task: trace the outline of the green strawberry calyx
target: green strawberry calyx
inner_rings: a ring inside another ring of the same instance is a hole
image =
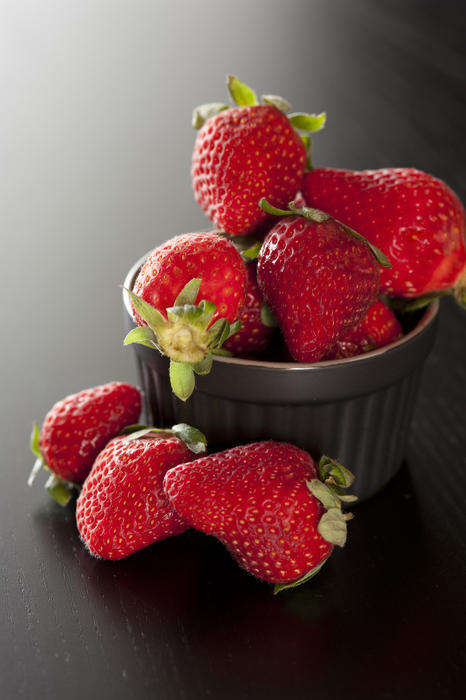
[[[346,544],[347,528],[347,521],[353,519],[353,513],[343,513],[342,504],[355,502],[358,498],[344,491],[354,482],[354,475],[346,468],[335,460],[327,456],[322,456],[318,465],[319,478],[314,478],[305,482],[308,490],[323,506],[325,510],[318,523],[317,530],[322,538],[334,545],[342,547]],[[299,586],[311,579],[319,572],[328,559],[330,555],[301,577],[289,583],[274,585],[274,593]]]
[[[38,424],[34,422],[30,440],[30,449],[36,459],[26,484],[30,487],[34,482],[38,474],[44,469],[50,472],[47,480],[45,484],[45,488],[52,498],[61,506],[66,506],[70,501],[74,491],[78,492],[82,489],[80,485],[66,480],[58,476],[52,472],[41,452],[39,444],[40,440],[40,430]]]
[[[324,128],[326,120],[326,113],[314,114],[309,114],[302,112],[295,112],[287,115],[290,124],[301,137],[307,154],[307,169],[313,169],[310,158],[311,146],[311,141],[309,133],[316,132]],[[234,107],[252,107],[261,104],[255,91],[236,77],[232,75],[227,75],[227,88]],[[221,102],[202,104],[193,110],[192,121],[192,126],[196,129],[203,127],[207,120],[225,110],[229,109],[231,105]],[[262,104],[270,105],[285,113],[291,109],[291,105],[282,97],[271,94],[261,95]]]
[[[363,236],[342,222],[336,219],[327,213],[317,209],[309,207],[297,207],[294,202],[290,202],[288,210],[278,208],[270,204],[266,198],[261,198],[259,202],[260,208],[267,213],[278,216],[300,216],[313,223],[317,224],[332,220],[344,228],[350,234],[362,242],[367,246],[379,265],[386,268],[391,268],[392,266],[386,255],[376,246],[371,243]]]
[[[126,435],[129,441],[139,439],[154,434],[164,437],[176,437],[182,440],[191,451],[196,454],[204,453],[207,448],[207,440],[204,434],[196,428],[186,423],[174,424],[171,428],[158,428],[151,426],[136,424],[127,426],[121,431],[120,435]]]
[[[125,345],[137,343],[158,351],[170,359],[169,377],[173,391],[177,397],[186,402],[195,387],[195,374],[201,375],[208,374],[212,368],[213,355],[230,355],[222,347],[223,343],[241,328],[241,324],[238,320],[231,324],[224,318],[217,319],[212,325],[212,319],[216,311],[216,305],[206,300],[201,300],[199,304],[195,304],[202,279],[192,279],[181,291],[172,307],[166,308],[166,318],[157,309],[130,290],[125,288],[137,313],[148,326],[137,326],[128,333],[124,340]]]

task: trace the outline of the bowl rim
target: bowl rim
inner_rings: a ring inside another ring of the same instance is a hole
[[[286,370],[296,372],[313,369],[347,366],[353,364],[363,362],[368,358],[374,358],[393,351],[415,339],[419,335],[434,321],[438,314],[440,306],[439,299],[435,299],[426,307],[422,316],[414,328],[397,340],[385,346],[352,357],[332,360],[324,360],[312,363],[286,362],[249,359],[237,357],[226,357],[214,354],[213,360],[222,364],[228,364],[253,368],[275,369]],[[130,318],[134,321],[130,299],[126,289],[132,289],[136,275],[151,251],[149,251],[134,263],[126,275],[123,286],[123,301],[125,309]]]

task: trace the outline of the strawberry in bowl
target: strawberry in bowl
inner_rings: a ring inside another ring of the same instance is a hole
[[[390,260],[392,267],[381,271],[381,291],[388,296],[411,299],[427,296],[427,301],[439,294],[453,292],[460,303],[466,307],[466,267],[465,212],[461,201],[447,184],[431,175],[413,168],[389,168],[378,170],[353,171],[329,168],[317,168],[304,175],[303,193],[308,206],[321,208],[347,225],[355,228],[370,241],[382,249]]]
[[[199,130],[192,155],[191,177],[195,198],[215,227],[232,235],[248,235],[256,232],[270,216],[259,207],[259,201],[263,196],[275,206],[282,207],[294,198],[301,186],[307,160],[307,153],[310,144],[309,133],[317,131],[324,126],[326,117],[324,113],[318,115],[299,113],[285,114],[291,107],[284,99],[273,95],[263,95],[261,104],[253,90],[233,76],[228,76],[227,83],[230,95],[234,103],[233,107],[223,103],[210,103],[194,110],[193,125]]]

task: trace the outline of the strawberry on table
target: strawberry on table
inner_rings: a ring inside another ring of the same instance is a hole
[[[264,441],[236,447],[177,466],[167,472],[164,481],[165,491],[175,510],[192,526],[219,539],[241,566],[257,578],[277,584],[276,590],[300,584],[315,574],[329,557],[335,544],[343,546],[346,539],[346,518],[341,509],[341,500],[352,501],[356,497],[343,495],[343,489],[353,481],[351,473],[329,458],[323,456],[318,467],[308,453],[291,444],[271,441]]]
[[[254,233],[269,216],[257,206],[263,196],[279,208],[289,202],[300,188],[306,164],[306,156],[310,141],[308,133],[322,128],[325,122],[325,114],[309,115],[301,113],[284,114],[291,107],[284,99],[271,95],[262,96],[264,104],[260,104],[253,90],[230,75],[227,84],[235,107],[231,108],[226,104],[214,103],[201,106],[194,111],[193,124],[199,130],[193,151],[191,175],[195,198],[206,214],[216,227],[232,235]]]
[[[138,421],[141,411],[141,394],[135,386],[120,382],[113,382],[96,386],[68,396],[54,404],[46,416],[41,429],[34,425],[31,441],[31,448],[37,459],[27,483],[32,484],[38,472],[45,466],[51,473],[45,487],[59,503],[65,504],[71,499],[71,489],[74,484],[81,484],[87,476],[98,453],[104,448],[108,441],[116,436],[125,427]]]
[[[307,205],[322,209],[358,231],[370,241],[382,249],[392,263],[392,268],[381,270],[381,291],[387,295],[408,299],[453,289],[459,302],[466,305],[466,270],[465,215],[464,208],[455,193],[442,181],[428,174],[413,168],[389,168],[378,170],[353,171],[329,168],[318,168],[304,175],[303,192]]]
[[[170,358],[170,377],[173,390],[180,399],[187,400],[194,388],[194,373],[205,374],[210,371],[213,354],[224,354],[222,343],[240,327],[237,320],[244,302],[247,278],[246,268],[240,253],[228,239],[213,232],[180,234],[165,242],[151,253],[139,272],[132,290],[127,290],[132,302],[135,320],[139,327],[130,331],[125,340],[125,344],[137,342],[157,350]]]
[[[399,339],[402,335],[402,326],[393,312],[381,301],[377,300],[372,305],[362,320],[338,340],[325,356],[325,360],[346,358],[359,355],[387,345]]]
[[[266,236],[259,255],[258,270],[258,282],[266,302],[277,319],[289,351],[296,361],[313,363],[321,359],[341,336],[361,321],[376,298],[379,290],[379,264],[390,265],[382,253],[354,231],[343,225],[322,211],[308,208],[299,209],[290,202],[290,210],[279,210],[262,201],[261,206],[282,217]]]
[[[197,430],[183,423],[166,430],[146,428],[127,435],[114,438],[98,456],[84,484],[77,502],[76,515],[78,529],[82,540],[91,554],[97,557],[114,560],[123,558],[162,539],[179,534],[189,526],[173,509],[163,491],[162,482],[167,470],[205,450],[205,437]]]

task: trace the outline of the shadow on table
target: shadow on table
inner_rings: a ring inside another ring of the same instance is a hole
[[[96,616],[115,630],[114,634],[134,647],[142,644],[139,653],[154,665],[154,653],[159,660],[156,665],[183,663],[183,675],[193,687],[192,698],[202,697],[201,675],[215,694],[223,690],[223,696],[241,698],[246,677],[248,692],[267,692],[271,698],[278,697],[276,689],[283,686],[283,668],[294,669],[296,675],[288,681],[289,692],[298,692],[303,675],[312,678],[312,663],[321,669],[314,681],[325,678],[335,693],[345,692],[344,677],[368,674],[380,683],[384,670],[376,666],[369,671],[360,666],[356,671],[351,660],[354,654],[367,661],[377,648],[377,659],[382,658],[381,647],[392,657],[394,646],[415,630],[422,640],[411,653],[411,661],[396,659],[398,674],[412,673],[411,662],[426,653],[424,636],[432,629],[432,615],[425,614],[428,607],[429,553],[417,507],[417,500],[407,467],[403,465],[399,473],[378,496],[354,508],[355,518],[350,522],[348,543],[344,549],[335,552],[317,577],[303,587],[274,596],[271,588],[242,571],[219,542],[193,530],[156,544],[120,562],[108,562],[92,558],[78,539],[72,508],[61,510],[50,504],[36,514],[35,519],[43,539],[53,544],[56,555],[66,560],[73,576],[82,581]],[[225,675],[231,676],[231,695],[225,695],[224,684]],[[333,673],[334,659],[338,659],[339,675]]]

